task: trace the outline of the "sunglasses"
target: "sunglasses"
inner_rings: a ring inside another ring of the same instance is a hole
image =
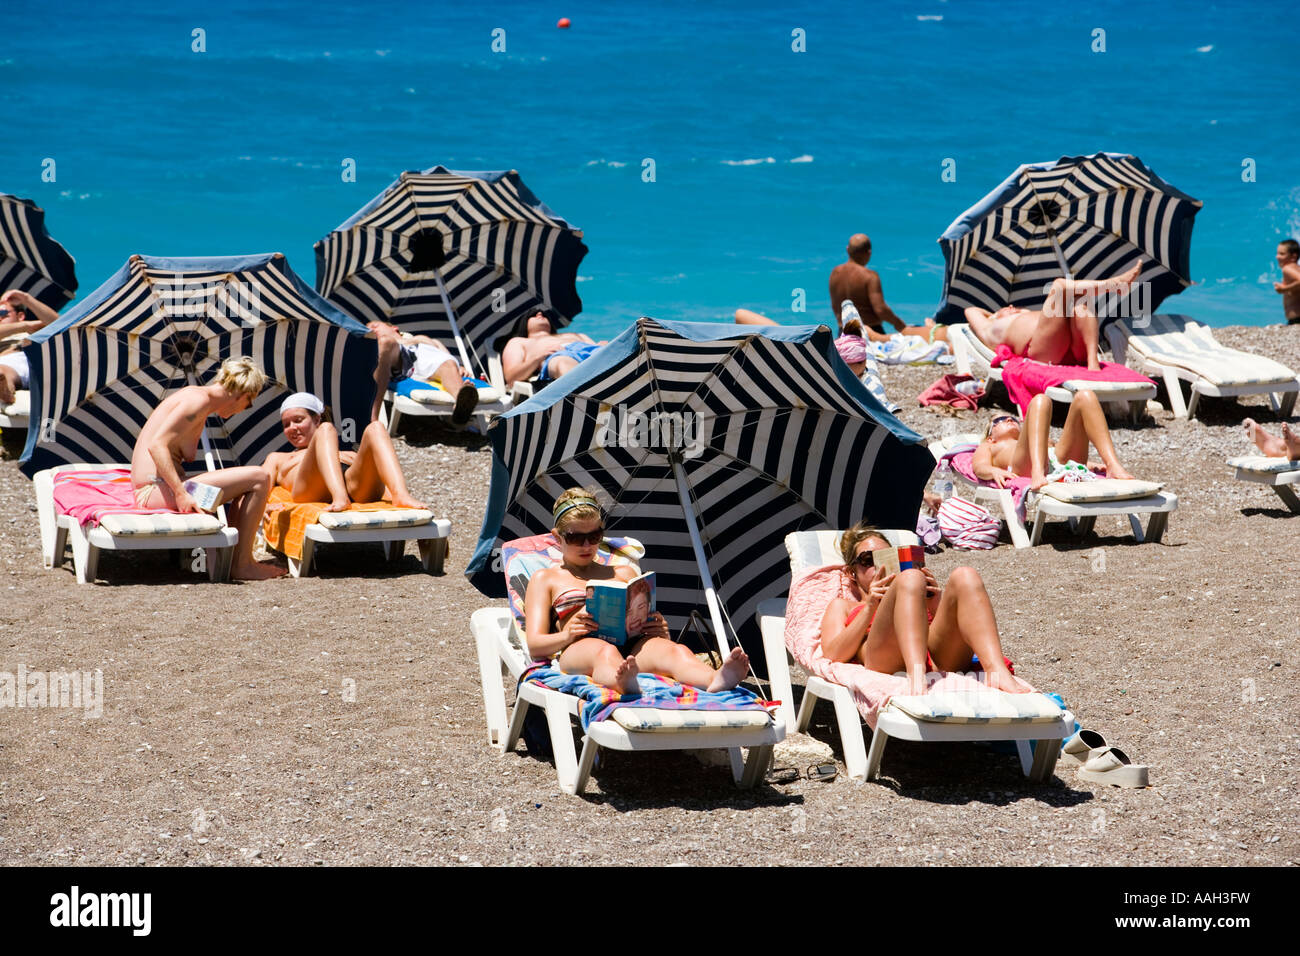
[[[1004,421],[1010,421],[1019,424],[1019,419],[1013,416],[1007,415],[994,417],[990,423],[990,428],[991,428]]]
[[[589,532],[561,532],[560,535],[564,542],[570,545],[588,545],[599,544],[603,537],[605,529],[602,527]]]
[[[835,764],[810,765],[804,772],[794,767],[774,768],[767,773],[766,778],[768,783],[780,785],[790,784],[802,778],[814,781],[829,782],[835,780],[838,774],[838,770]]]
[[[859,568],[866,570],[874,567],[874,560],[871,552],[867,551],[857,555],[854,559],[852,563],[856,564]]]

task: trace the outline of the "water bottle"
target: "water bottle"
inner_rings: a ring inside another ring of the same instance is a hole
[[[936,470],[932,488],[932,492],[944,500],[951,498],[954,492],[954,485],[951,466],[947,460],[941,462]]]

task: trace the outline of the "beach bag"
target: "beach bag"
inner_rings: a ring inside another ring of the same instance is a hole
[[[954,547],[985,550],[993,548],[997,541],[1001,522],[983,507],[959,497],[953,496],[943,501],[938,510],[938,522],[943,535]]]

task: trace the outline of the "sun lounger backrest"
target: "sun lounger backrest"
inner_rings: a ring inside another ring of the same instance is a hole
[[[791,562],[792,577],[805,569],[843,563],[839,548],[843,530],[794,531],[786,536],[785,543]],[[914,532],[894,529],[880,529],[882,533],[892,546],[898,547],[916,545],[920,543]]]
[[[518,626],[522,629],[525,621],[524,602],[528,581],[537,570],[559,564],[562,559],[559,543],[551,533],[513,540],[503,544],[501,558],[511,610]],[[639,563],[644,554],[644,548],[638,540],[630,538],[613,537],[604,539],[598,549],[596,559],[597,563],[616,566],[625,564],[639,569]]]

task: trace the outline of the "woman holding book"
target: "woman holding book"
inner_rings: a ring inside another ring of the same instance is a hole
[[[861,522],[845,532],[840,544],[851,596],[833,599],[823,615],[820,638],[823,654],[834,662],[858,662],[872,670],[889,674],[906,671],[911,695],[925,693],[927,670],[969,671],[976,655],[990,687],[1018,694],[1033,689],[1013,675],[1004,658],[991,602],[978,571],[965,566],[954,569],[943,588],[930,569],[913,567],[892,574],[877,565],[872,553],[891,547],[877,529]]]
[[[740,648],[736,648],[717,671],[697,659],[686,646],[669,641],[668,625],[657,611],[646,616],[643,633],[623,648],[598,635],[596,621],[585,609],[587,589],[592,582],[632,581],[638,574],[629,566],[612,567],[596,563],[597,549],[605,534],[602,511],[592,492],[577,487],[564,492],[554,504],[552,533],[558,542],[563,559],[559,565],[539,570],[531,579],[525,595],[525,626],[528,649],[534,658],[553,659],[564,673],[589,675],[596,683],[621,689],[625,694],[640,694],[636,676],[643,669],[711,692],[734,688],[748,672],[749,658]]]

